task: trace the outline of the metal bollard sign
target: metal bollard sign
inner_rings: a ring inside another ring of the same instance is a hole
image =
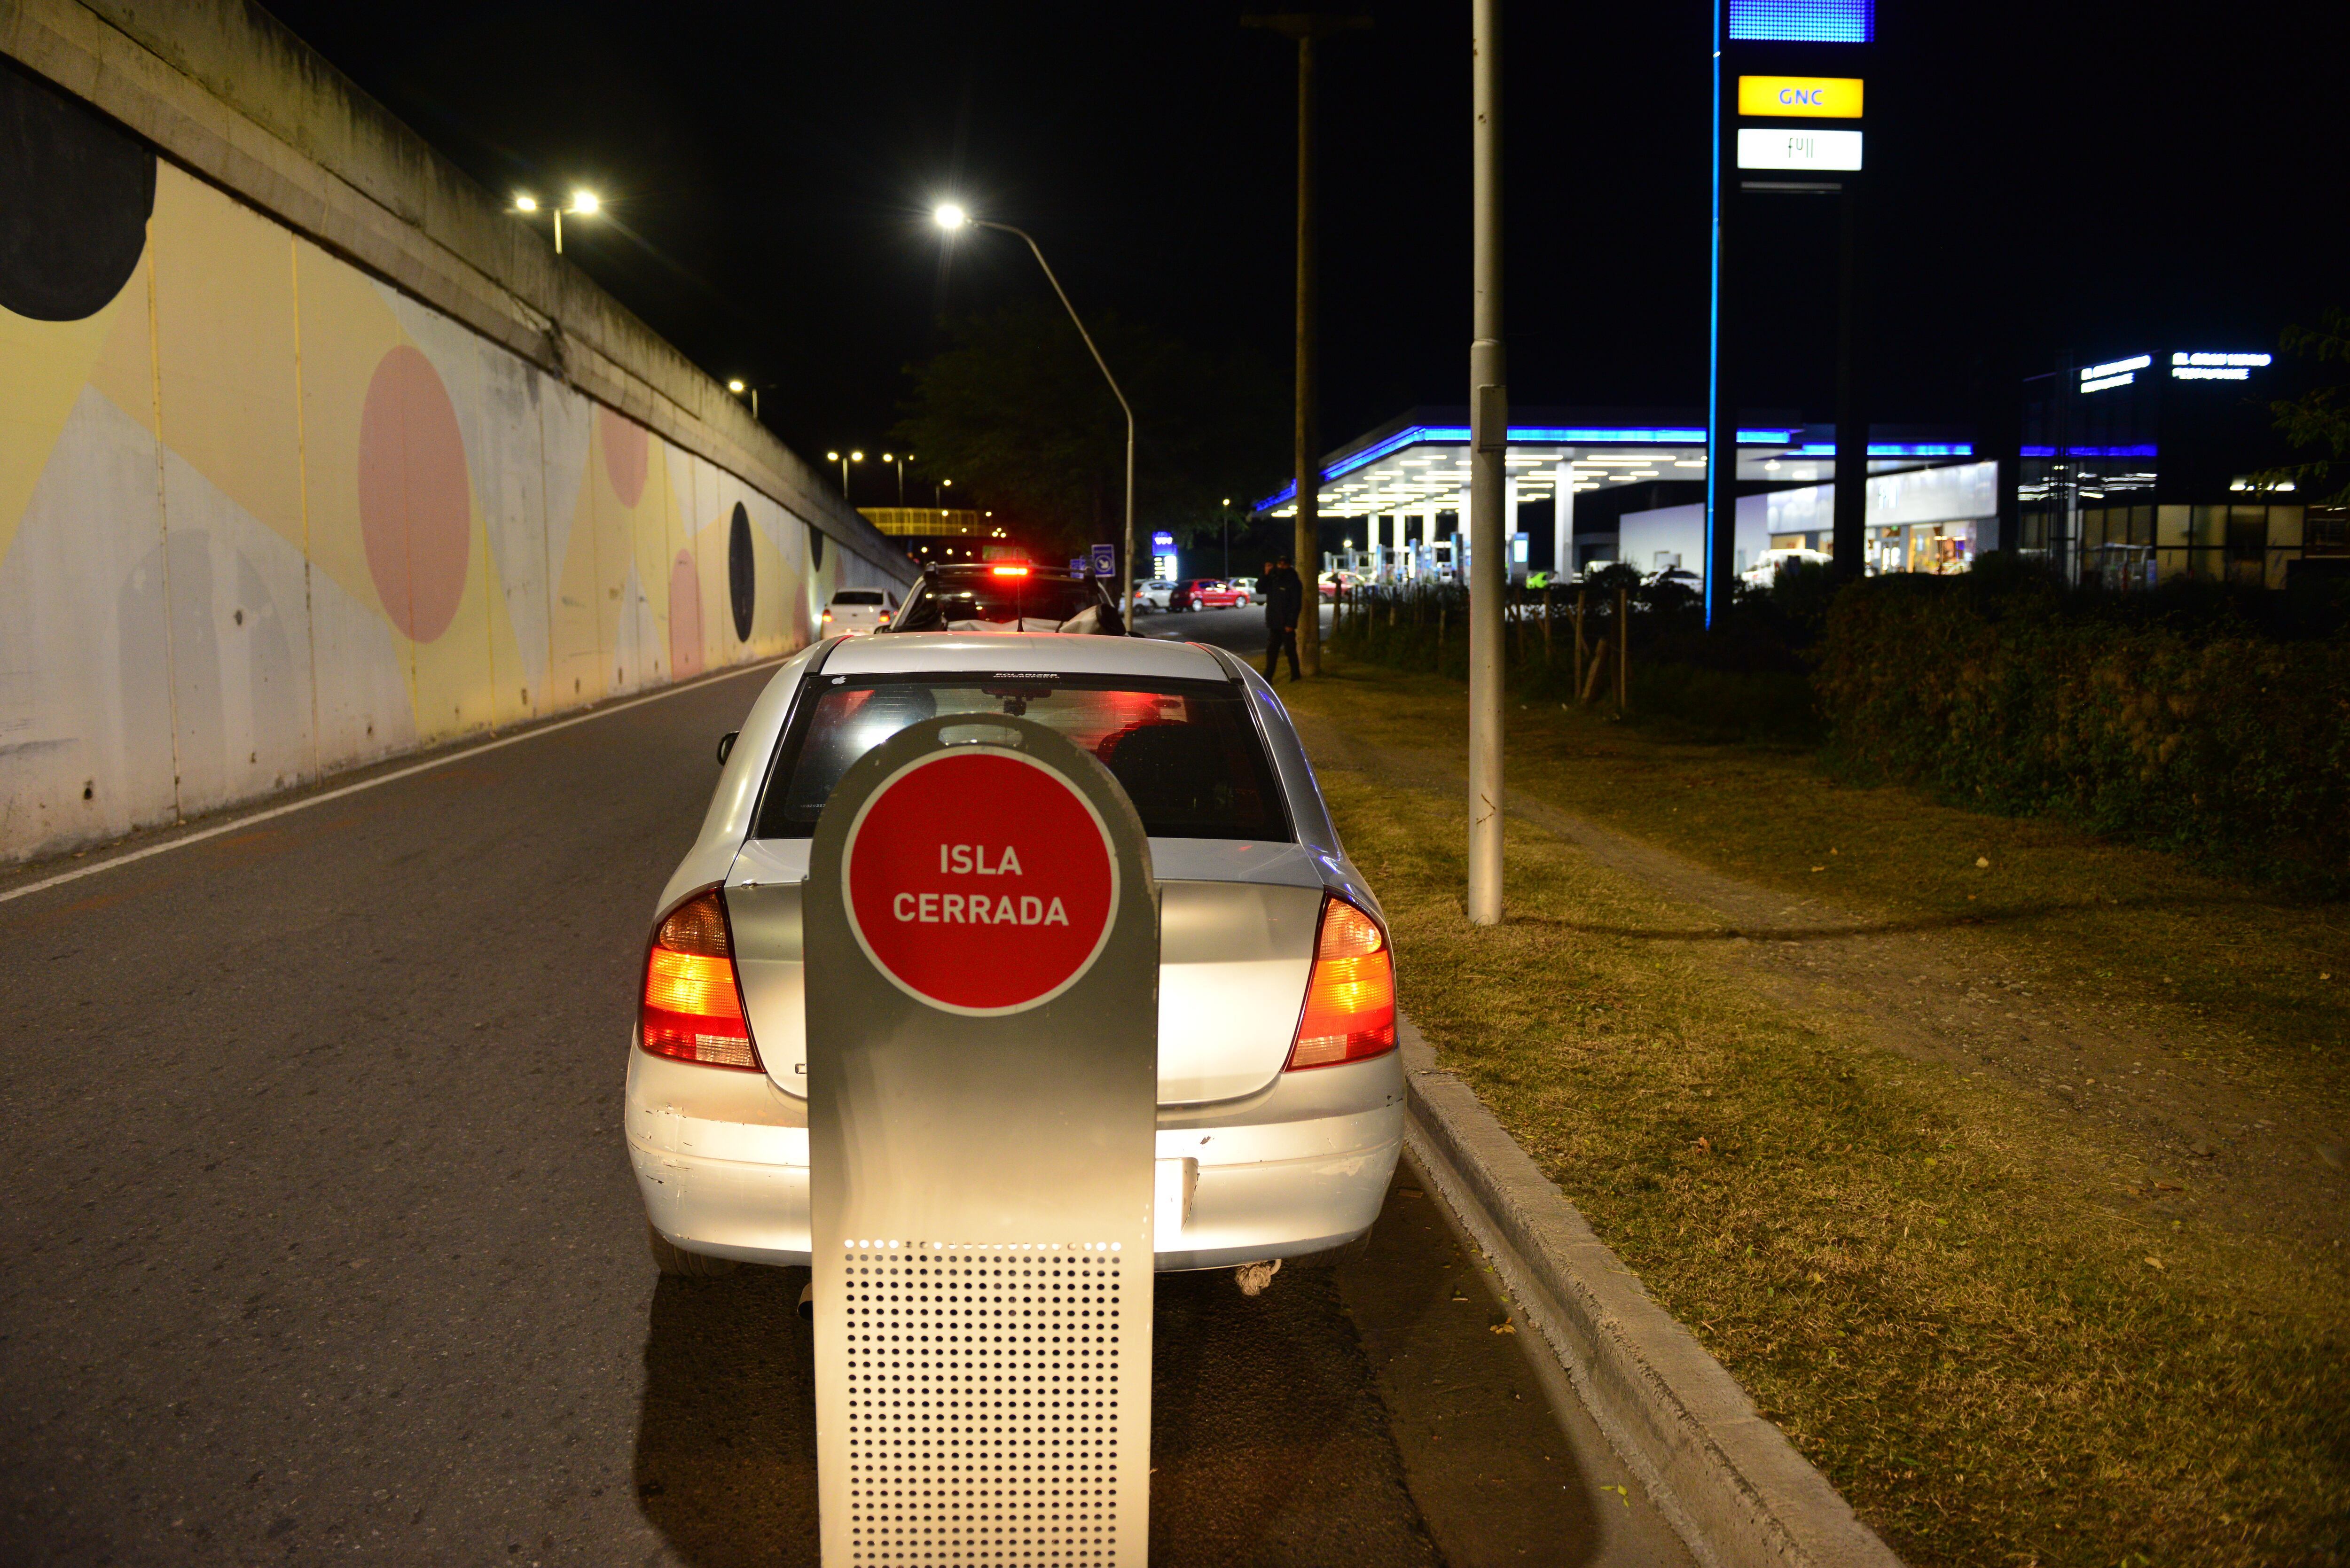
[[[1015,716],[927,719],[899,732],[847,769],[816,826],[804,907],[818,1464],[823,1561],[832,1568],[1003,1564],[1143,1564],[1147,1554],[1159,904],[1143,826],[1123,791],[1096,758],[1049,727]]]

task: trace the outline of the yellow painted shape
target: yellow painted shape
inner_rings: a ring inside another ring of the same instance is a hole
[[[1864,78],[1773,76],[1740,76],[1738,111],[1743,117],[1862,119]]]
[[[140,305],[140,356],[144,358],[144,301],[149,280],[144,259],[116,298],[89,317],[69,323],[35,320],[0,309],[0,560],[5,560],[25,509],[83,387],[88,383],[127,298],[135,296]],[[151,402],[135,414],[151,429]]]
[[[302,423],[309,515],[309,550],[314,570],[324,572],[357,603],[383,612],[366,554],[359,501],[359,452],[362,411],[373,374],[386,353],[407,341],[393,313],[365,275],[304,240],[295,241],[300,312]]]
[[[299,550],[303,542],[294,287],[287,231],[166,163],[159,167],[151,245],[155,269],[156,356],[165,440],[172,452],[255,519]]]

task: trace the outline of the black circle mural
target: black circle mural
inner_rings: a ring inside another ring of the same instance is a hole
[[[824,533],[811,524],[809,527],[810,544],[809,558],[811,570],[821,570],[827,539]]]
[[[133,275],[144,248],[155,192],[156,161],[152,150],[88,106],[5,62],[0,62],[0,306],[29,318],[54,321],[86,319],[106,306]]]
[[[751,634],[755,607],[755,566],[751,525],[743,504],[737,502],[733,509],[728,539],[728,579],[733,621],[739,641],[746,641]]]

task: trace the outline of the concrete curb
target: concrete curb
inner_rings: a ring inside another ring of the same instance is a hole
[[[1899,1568],[1899,1561],[1680,1324],[1657,1303],[1464,1084],[1436,1065],[1434,1053],[1415,1026],[1399,1017],[1408,1087],[1407,1150],[1492,1260],[1528,1323],[1539,1332],[1594,1418],[1699,1563],[1714,1568]]]

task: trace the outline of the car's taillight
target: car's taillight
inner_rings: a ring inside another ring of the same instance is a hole
[[[648,951],[640,1011],[640,1042],[647,1052],[676,1059],[739,1069],[759,1070],[762,1065],[749,1032],[732,957],[728,922],[719,888],[710,888],[677,906],[658,925]]]
[[[1329,897],[1324,904],[1315,957],[1308,981],[1306,998],[1285,1070],[1329,1065],[1378,1055],[1396,1048],[1395,992],[1392,956],[1386,935],[1370,917],[1345,900]]]
[[[831,611],[827,608],[821,613],[821,621],[827,623],[830,622],[833,618]]]
[[[878,625],[887,626],[889,622],[890,617],[889,612],[885,610],[879,613],[878,618]]]

